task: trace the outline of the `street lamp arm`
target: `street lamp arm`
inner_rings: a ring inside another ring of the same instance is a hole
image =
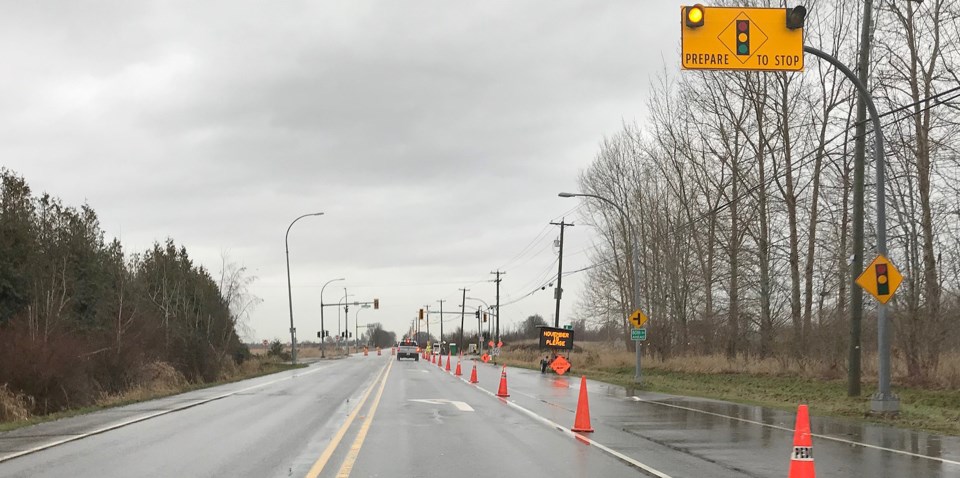
[[[623,208],[611,200],[607,198],[597,195],[585,193],[559,193],[558,196],[567,198],[574,197],[587,197],[596,199],[604,202],[608,204],[617,209],[617,210],[625,220],[627,216]]]
[[[336,278],[338,279],[333,279],[327,282],[322,286],[321,291],[321,295],[320,299],[321,303],[321,306],[323,306],[323,293],[325,289],[326,286],[333,282],[346,280],[344,279],[346,278]]]
[[[483,303],[484,305],[485,306],[489,308],[490,307],[488,303],[486,303],[483,299],[471,297],[466,297],[466,299],[473,300],[475,300]]]
[[[298,221],[306,217],[315,216],[321,216],[325,214],[322,212],[315,213],[311,213],[302,215],[293,220],[288,227],[286,231],[285,238],[285,242],[286,252],[289,253],[289,248],[288,243],[289,233],[293,225]]]

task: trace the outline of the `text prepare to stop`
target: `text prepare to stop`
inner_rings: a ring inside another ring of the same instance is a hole
[[[684,53],[684,65],[688,67],[694,66],[717,67],[732,65],[730,54],[691,53]],[[758,54],[749,59],[759,67],[772,66],[780,67],[785,66],[792,66],[801,64],[802,58],[798,55],[774,55],[771,62],[771,57],[768,55]]]

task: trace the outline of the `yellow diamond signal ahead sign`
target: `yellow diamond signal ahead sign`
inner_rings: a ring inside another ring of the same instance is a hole
[[[895,293],[902,281],[902,276],[897,269],[887,258],[882,255],[878,255],[874,260],[857,279],[855,282],[865,290],[870,293],[882,303],[886,304]]]
[[[643,313],[643,312],[637,309],[630,315],[629,319],[634,328],[641,328],[645,324],[648,319]]]
[[[803,71],[803,28],[787,28],[788,8],[774,8],[704,7],[698,5],[681,8],[682,49],[682,65],[684,69],[731,70]]]

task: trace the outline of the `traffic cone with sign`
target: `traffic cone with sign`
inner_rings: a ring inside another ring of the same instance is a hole
[[[498,392],[497,392],[496,396],[505,398],[510,396],[507,389],[507,379],[506,375],[505,366],[503,366]]]
[[[575,432],[579,432],[583,433],[594,432],[594,430],[591,426],[586,379],[583,375],[581,381],[580,390],[574,426],[571,430]]]
[[[815,470],[812,449],[812,442],[809,417],[808,406],[802,403],[798,408],[794,434],[794,442],[789,471],[788,478],[815,478]]]
[[[446,372],[450,372],[451,370],[451,356],[449,352],[448,353],[448,357],[446,362],[445,369]]]
[[[477,370],[477,366],[475,360],[474,362],[470,379],[470,383],[474,384],[478,383]]]

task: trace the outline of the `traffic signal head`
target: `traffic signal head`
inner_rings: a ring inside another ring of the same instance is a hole
[[[697,28],[704,25],[704,6],[698,4],[689,7],[685,7],[684,17],[685,25],[690,28]]]
[[[485,313],[483,315],[483,321],[485,324],[488,320],[488,315],[489,314]]]
[[[742,56],[749,56],[750,54],[749,38],[750,32],[750,24],[749,20],[736,20],[736,54]]]
[[[319,338],[323,338],[323,333],[322,331],[318,331],[317,333],[317,337]]]
[[[419,320],[423,320],[424,318],[424,309],[419,309],[419,316],[418,314]]]
[[[803,28],[804,27],[806,11],[805,7],[801,6],[786,9],[786,27],[791,30]]]
[[[887,264],[875,264],[875,271],[877,283],[877,295],[889,295],[890,291],[889,286],[889,278]]]
[[[475,314],[476,318],[480,319],[480,310],[478,310],[480,309],[476,310]]]
[[[374,310],[378,310],[379,308],[379,300],[378,298],[374,298],[373,302],[373,306]]]

